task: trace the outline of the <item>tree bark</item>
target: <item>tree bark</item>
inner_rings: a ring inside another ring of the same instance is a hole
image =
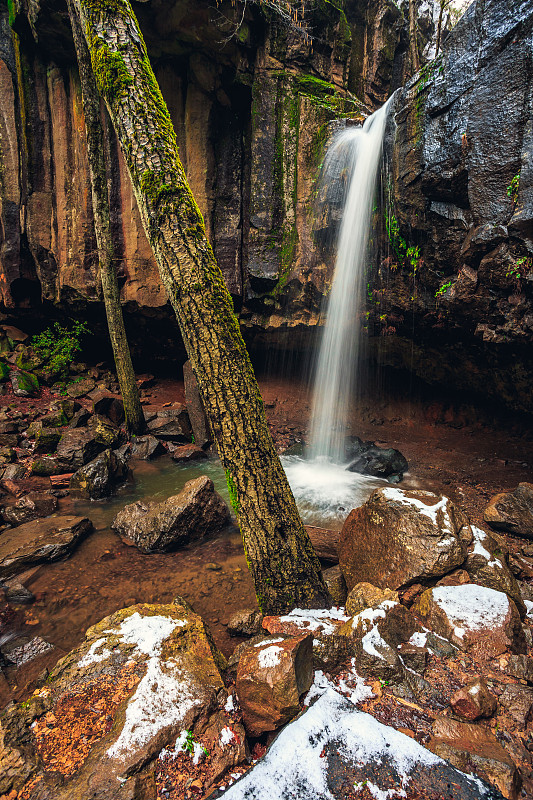
[[[419,72],[420,67],[420,63],[418,51],[417,30],[417,9],[416,0],[409,0],[409,34],[411,58],[413,73]]]
[[[268,613],[282,613],[296,606],[321,607],[330,599],[320,571],[320,564],[298,514],[292,493],[269,433],[263,404],[226,285],[206,236],[203,218],[193,197],[179,158],[174,129],[149,61],[142,36],[128,0],[76,0],[98,87],[106,102],[130,173],[144,226],[170,300],[174,308],[226,477],[243,538],[245,551],[261,610]]]
[[[114,248],[111,229],[106,167],[107,138],[104,134],[100,113],[100,99],[91,65],[90,57],[73,0],[68,0],[69,13],[78,62],[82,93],[82,101],[86,127],[86,135],[95,231],[97,243],[102,288],[110,338],[112,346],[117,375],[124,406],[126,425],[129,433],[140,434],[145,431],[145,421],[131,359],[120,302],[120,295],[114,259]]]
[[[439,15],[437,28],[435,56],[438,55],[441,47],[442,27],[444,11],[447,5],[447,0],[440,0]]]

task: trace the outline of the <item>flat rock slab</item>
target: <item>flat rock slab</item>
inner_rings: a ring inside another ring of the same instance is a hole
[[[73,516],[53,516],[43,519],[35,520],[22,525],[12,530],[8,530],[0,535],[0,578],[7,578],[16,575],[37,564],[55,561],[65,557],[71,553],[80,541],[88,535],[93,529],[92,523],[88,518]]]
[[[427,492],[409,492],[390,487],[374,491],[367,502],[350,513],[342,529],[339,546],[339,561],[349,592],[357,583],[366,582],[383,589],[387,588],[395,590],[417,581],[441,576],[462,564],[466,555],[466,544],[472,540],[472,533],[466,520],[454,507],[448,498]]]
[[[223,797],[227,800],[264,800],[269,797],[278,800],[293,800],[297,798],[317,800],[357,800],[358,796],[380,798],[400,796],[412,800],[502,800],[499,792],[458,770],[405,735],[379,722],[369,715],[357,710],[352,703],[332,690],[327,690],[307,712],[284,728],[260,762],[228,789],[211,797]]]

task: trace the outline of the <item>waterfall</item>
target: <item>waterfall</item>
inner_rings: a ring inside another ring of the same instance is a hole
[[[358,367],[362,316],[364,312],[364,281],[371,212],[374,199],[390,98],[387,103],[366,120],[362,128],[347,128],[336,134],[326,153],[323,170],[323,181],[348,179],[345,204],[338,236],[336,262],[332,285],[327,304],[326,317],[314,378],[309,454],[312,459],[323,458],[339,464],[343,462],[349,406]]]

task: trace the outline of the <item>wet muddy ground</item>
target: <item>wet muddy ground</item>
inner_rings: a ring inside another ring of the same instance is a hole
[[[140,462],[135,465],[137,488],[126,487],[113,500],[84,503],[67,498],[61,500],[59,511],[81,513],[91,518],[96,529],[67,561],[42,566],[19,578],[37,596],[33,605],[14,609],[8,626],[50,642],[57,648],[13,675],[6,671],[16,700],[25,698],[42,669],[51,667],[63,653],[78,645],[88,627],[114,611],[137,602],[169,602],[177,595],[183,596],[208,623],[221,650],[228,656],[240,640],[229,638],[225,626],[234,611],[255,605],[255,598],[238,531],[232,526],[213,540],[197,543],[172,554],[146,555],[124,544],[109,528],[111,520],[122,506],[142,496],[162,500],[180,489],[187,477],[167,456],[152,463]],[[475,523],[481,523],[483,509],[493,494],[514,488],[520,481],[531,481],[532,441],[525,433],[480,422],[466,424],[450,413],[447,423],[442,405],[431,408],[414,403],[381,401],[364,404],[360,415],[354,416],[353,433],[382,445],[399,448],[411,465],[403,485],[445,493],[461,506]],[[269,380],[260,384],[271,429],[279,450],[304,437],[311,403],[306,385],[300,381]],[[146,393],[145,407],[183,400],[183,384],[164,379]],[[509,540],[512,551],[520,548],[525,541]]]

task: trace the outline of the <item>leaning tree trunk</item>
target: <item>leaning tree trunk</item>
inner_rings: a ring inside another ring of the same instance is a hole
[[[259,604],[263,612],[284,612],[296,606],[321,607],[330,600],[321,573],[320,564],[298,514],[288,482],[270,436],[259,391],[226,285],[206,236],[203,218],[193,197],[179,159],[174,129],[149,61],[142,36],[128,0],[75,0],[80,13],[98,87],[105,99],[130,173],[144,226],[170,300],[174,308],[226,476],[233,507],[237,515]]]
[[[144,433],[145,421],[131,359],[120,302],[120,295],[114,259],[114,249],[110,221],[110,215],[106,168],[106,143],[100,113],[100,100],[87,47],[73,0],[68,0],[69,13],[78,62],[82,93],[82,102],[85,119],[88,157],[92,194],[94,221],[100,269],[100,275],[108,325],[118,380],[123,401],[127,429],[134,434]]]
[[[420,67],[420,63],[418,51],[417,20],[417,7],[416,0],[409,0],[409,35],[411,58],[413,73],[419,72]]]

